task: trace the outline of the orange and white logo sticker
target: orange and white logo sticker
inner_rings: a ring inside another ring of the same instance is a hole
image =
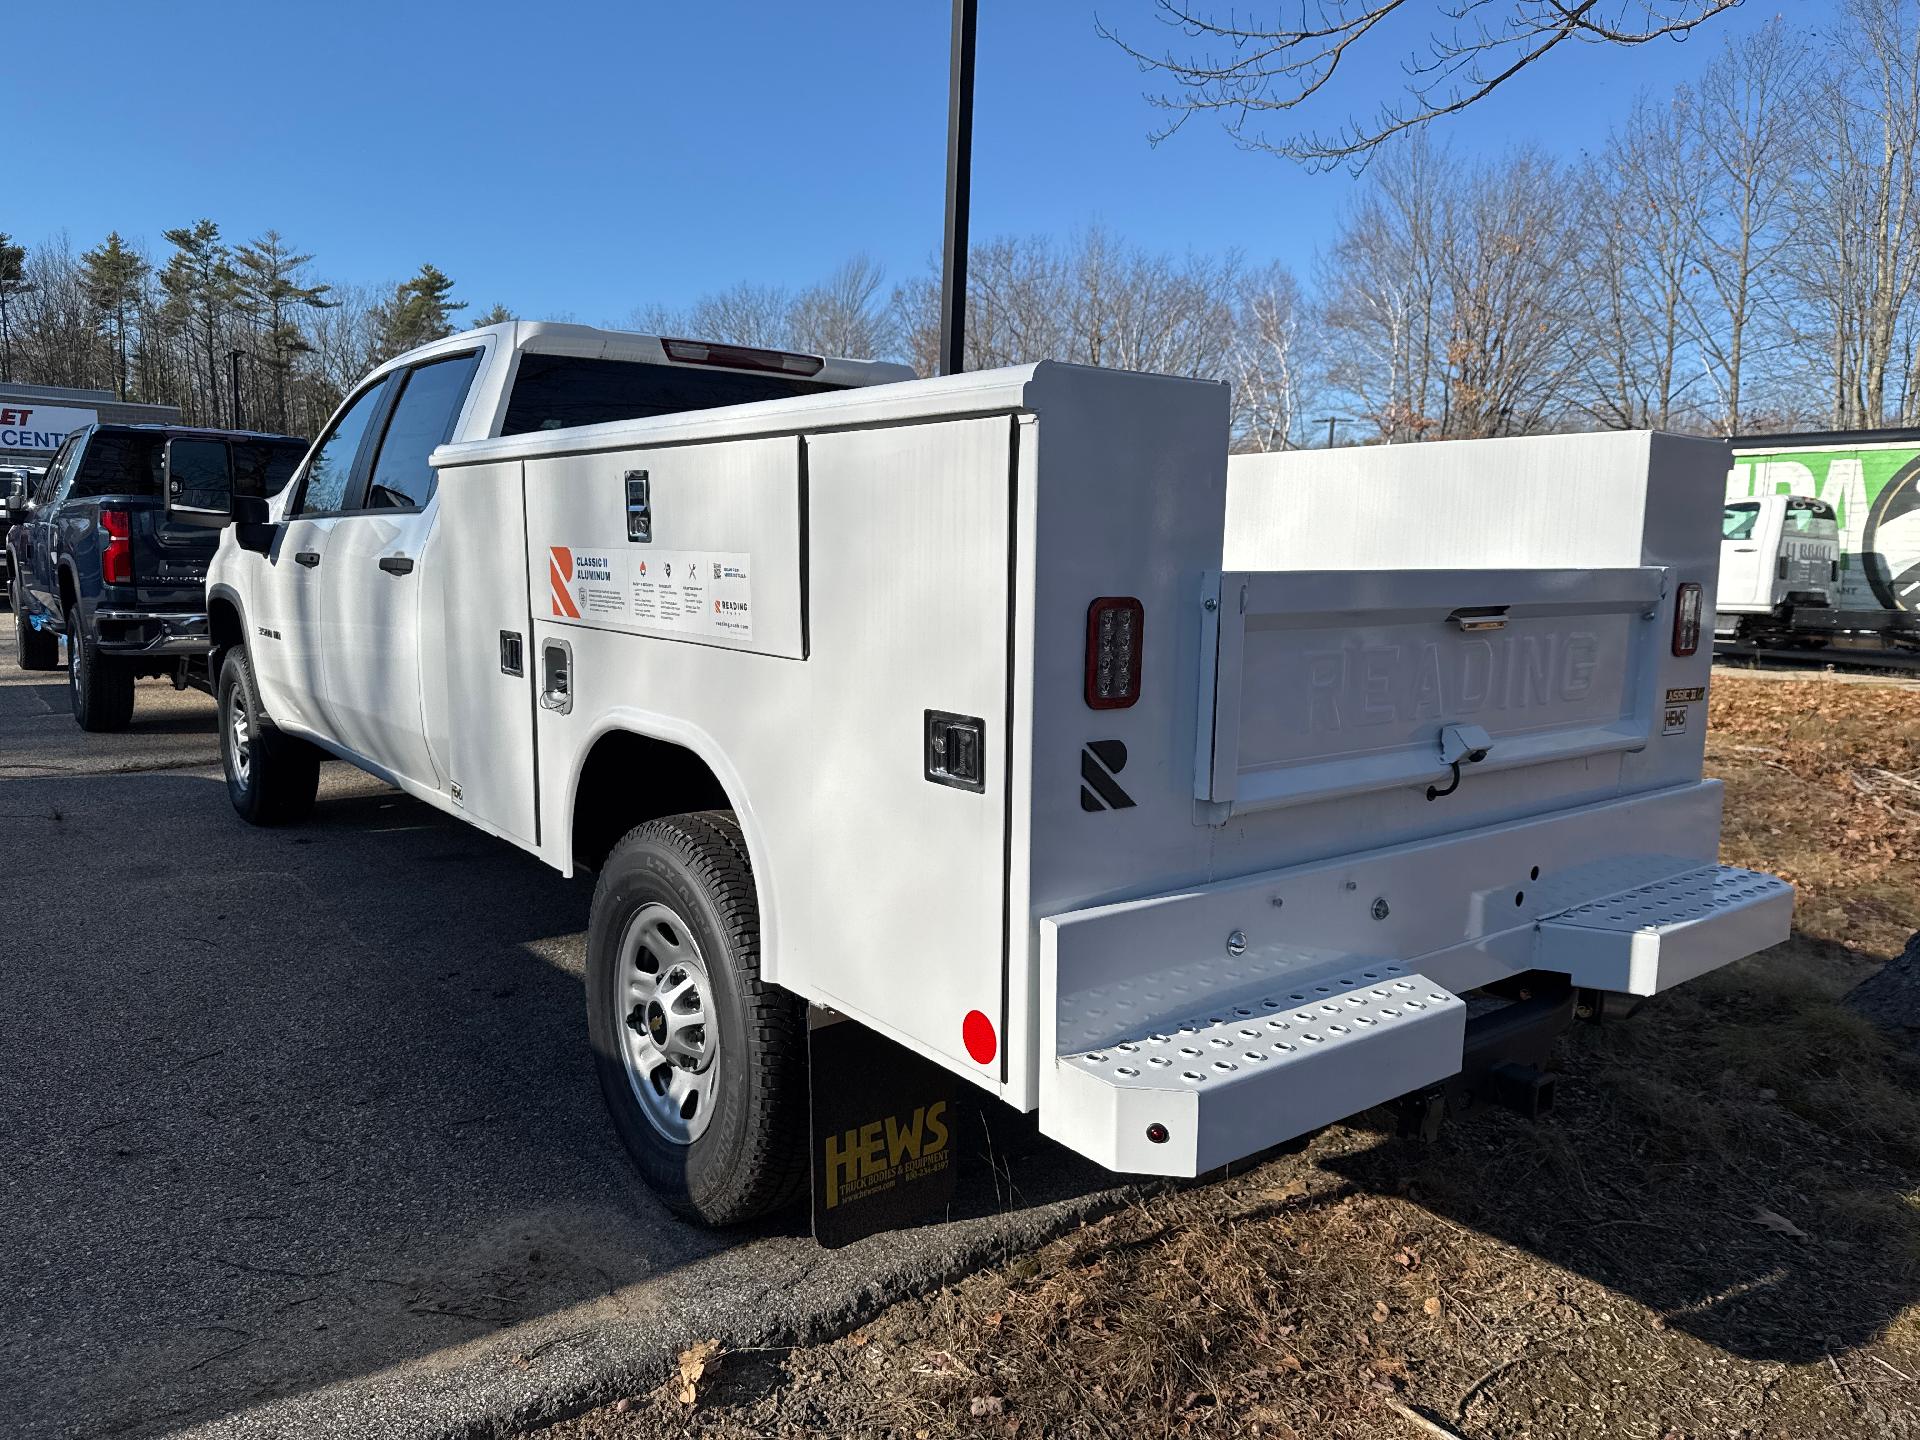
[[[569,547],[550,547],[550,580],[552,611],[555,617],[573,619],[581,618],[579,610],[569,590],[573,572],[573,558]]]

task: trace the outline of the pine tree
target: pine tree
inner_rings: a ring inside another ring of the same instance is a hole
[[[13,243],[10,236],[0,231],[0,380],[12,380],[12,326],[8,308],[9,301],[32,290],[33,286],[24,277],[25,247]]]
[[[241,308],[260,329],[274,377],[275,425],[284,431],[287,423],[287,372],[293,357],[312,348],[294,319],[299,310],[328,308],[333,305],[329,285],[303,285],[297,277],[313,256],[293,253],[277,231],[270,229],[253,241],[240,246],[235,252]]]
[[[480,328],[513,321],[518,318],[510,312],[504,304],[496,303],[472,319],[470,328]]]
[[[176,250],[158,277],[170,301],[198,327],[204,347],[208,387],[207,416],[219,414],[219,328],[237,299],[238,279],[229,249],[221,242],[218,224],[203,218],[191,226],[165,230],[162,235]]]
[[[396,286],[393,296],[380,309],[377,320],[382,358],[388,358],[453,333],[452,314],[466,308],[466,302],[450,300],[454,281],[430,263],[425,263],[414,277]]]
[[[150,268],[146,259],[127,247],[115,230],[100,247],[83,253],[81,281],[84,292],[99,319],[110,327],[107,332],[115,343],[118,365],[116,378],[118,399],[128,398],[130,331],[130,316],[141,300],[143,283]]]

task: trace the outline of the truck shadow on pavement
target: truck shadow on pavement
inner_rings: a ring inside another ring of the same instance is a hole
[[[24,1434],[146,1434],[397,1366],[614,1293],[742,1245],[787,1246],[800,1276],[818,1263],[801,1215],[747,1234],[710,1234],[674,1221],[639,1184],[604,1114],[586,1044],[581,969],[590,882],[564,880],[529,857],[346,769],[329,764],[314,819],[287,831],[252,831],[233,816],[218,778],[159,773],[4,780],[17,858],[4,951],[9,1004],[0,1010],[0,1205],[14,1226],[14,1283],[0,1289],[0,1411],[24,1419]],[[1014,1141],[1015,1156],[1041,1148],[1019,1187],[1004,1162],[962,1192],[960,1211],[981,1214],[1091,1188],[1099,1174],[1044,1144]],[[753,1287],[780,1283],[757,1255]]]

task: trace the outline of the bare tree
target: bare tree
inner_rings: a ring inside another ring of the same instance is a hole
[[[1611,136],[1601,158],[1588,168],[1585,196],[1590,247],[1578,272],[1587,277],[1580,362],[1594,396],[1586,404],[1601,424],[1614,428],[1671,428],[1698,376],[1692,326],[1699,286],[1697,256],[1704,211],[1696,140],[1698,129],[1692,92],[1681,86],[1666,104],[1640,99],[1623,130]]]
[[[1752,332],[1756,320],[1771,321],[1763,359],[1769,360],[1786,349],[1788,329],[1783,307],[1783,254],[1792,237],[1791,206],[1806,154],[1807,121],[1799,92],[1815,68],[1804,41],[1776,19],[1755,35],[1727,47],[1702,75],[1693,114],[1696,131],[1694,154],[1701,200],[1696,257],[1708,284],[1691,297],[1694,330],[1706,372],[1719,397],[1718,432],[1728,435],[1739,433],[1750,397],[1748,377],[1755,360]]]
[[[1294,274],[1278,263],[1244,277],[1240,285],[1225,376],[1232,384],[1234,443],[1237,449],[1267,451],[1292,448],[1299,422],[1312,398],[1317,377],[1314,334],[1308,306]]]
[[[1296,21],[1200,7],[1187,0],[1155,0],[1157,19],[1198,48],[1183,50],[1138,47],[1098,20],[1097,31],[1125,51],[1144,71],[1163,75],[1173,88],[1145,97],[1170,118],[1151,135],[1156,144],[1197,114],[1216,116],[1241,148],[1267,151],[1316,166],[1363,162],[1383,140],[1474,104],[1569,40],[1631,46],[1686,33],[1735,5],[1737,0],[1446,0],[1435,7],[1425,52],[1397,58],[1406,78],[1401,99],[1383,101],[1369,120],[1350,119],[1331,132],[1290,128],[1276,137],[1264,125],[1313,101],[1351,57],[1359,68],[1384,69],[1409,16],[1422,8],[1409,0],[1323,0],[1298,8]]]
[[[787,308],[785,345],[805,352],[868,360],[889,353],[893,350],[895,318],[883,295],[885,268],[869,257],[859,254],[839,267],[823,282],[799,293]]]

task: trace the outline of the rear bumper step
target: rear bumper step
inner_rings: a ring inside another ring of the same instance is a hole
[[[1456,996],[1401,965],[1376,964],[1292,990],[1282,990],[1095,1050],[1061,1056],[1043,1088],[1039,1128],[1110,1169],[1126,1173],[1194,1176],[1450,1076],[1460,1068],[1467,1006]]]
[[[1785,940],[1790,930],[1794,895],[1791,885],[1771,875],[1723,865],[1707,865],[1541,918],[1537,927],[1538,968],[1565,974],[1582,987],[1647,997]]]

